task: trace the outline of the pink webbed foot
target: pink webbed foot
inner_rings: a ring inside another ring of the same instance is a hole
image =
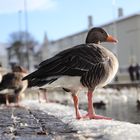
[[[87,115],[83,116],[83,118],[96,119],[100,119],[111,120],[113,119],[105,116],[104,116],[93,114],[85,114]]]
[[[75,117],[77,118],[75,119],[80,120],[82,118],[84,118],[80,115]]]
[[[79,120],[83,118],[83,117],[80,112],[79,109],[76,114],[76,119]]]

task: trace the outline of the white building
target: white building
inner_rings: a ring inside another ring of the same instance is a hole
[[[4,43],[0,43],[0,63],[1,63],[3,67],[8,68],[8,62],[7,49],[6,49],[8,45]]]
[[[116,20],[105,24],[100,26],[101,27],[102,27],[110,34],[114,36],[118,39],[119,42],[117,44],[105,43],[103,45],[112,50],[117,56],[119,61],[120,67],[118,74],[119,78],[120,79],[127,80],[128,78],[128,74],[127,70],[130,65],[131,64],[135,65],[133,64],[139,63],[140,65],[140,13],[124,17],[122,16],[120,17]],[[85,42],[86,34],[87,36],[88,29],[72,35],[53,41],[48,42],[48,44],[42,48],[42,58],[43,60],[54,55],[55,54],[60,51],[76,45],[81,44]]]

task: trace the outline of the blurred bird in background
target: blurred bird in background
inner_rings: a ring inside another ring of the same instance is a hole
[[[0,64],[0,83],[2,81],[2,77],[7,71],[5,68],[4,69],[1,63]]]
[[[6,105],[9,106],[9,94],[11,94],[15,97],[15,102],[16,104],[14,105],[19,106],[19,98],[21,94],[22,93],[24,92],[28,85],[28,81],[27,80],[23,81],[22,80],[23,77],[27,75],[27,70],[22,67],[23,66],[16,65],[14,67],[13,65],[12,72],[6,73],[8,74],[3,75],[2,80],[0,84],[0,89],[1,93],[5,93],[6,99]],[[12,93],[11,92],[12,90]]]

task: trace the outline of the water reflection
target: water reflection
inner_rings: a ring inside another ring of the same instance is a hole
[[[127,88],[119,91],[111,89],[102,90],[99,90],[96,96],[100,96],[101,100],[105,101],[106,98],[108,102],[105,107],[101,106],[101,108],[98,108],[95,106],[96,113],[99,114],[104,115],[110,117],[111,117],[116,120],[129,122],[134,123],[139,123],[140,125],[140,105],[137,104],[137,101],[139,94],[138,90],[133,88],[131,89],[127,89]],[[95,100],[96,102],[96,98],[95,96]]]
[[[96,91],[94,95],[95,95],[93,100],[94,100],[95,105],[94,105],[96,113],[102,115],[110,117],[114,119],[114,120],[123,121],[134,123],[139,123],[140,125],[140,104],[138,107],[137,102],[138,97],[139,99],[140,94],[139,90],[135,88],[125,88],[120,90],[112,89],[100,89]],[[86,99],[83,100],[83,95],[80,95],[81,100],[80,101],[80,108],[86,110],[87,110],[87,102],[85,102]],[[100,102],[101,104],[97,106],[97,102],[98,104]],[[105,104],[105,105],[103,104],[104,102]]]
[[[140,109],[137,108],[137,105],[135,101],[129,101],[126,103],[122,103],[121,101],[119,102],[114,102],[113,104],[109,105],[106,106],[106,109],[97,109],[96,107],[96,112],[99,114],[105,115],[111,117],[116,120],[123,121],[125,121],[133,123],[139,123],[140,125]]]

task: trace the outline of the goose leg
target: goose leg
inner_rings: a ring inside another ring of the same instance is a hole
[[[21,104],[20,103],[20,94],[17,94],[15,98],[16,98],[15,104],[12,106],[20,108],[25,108],[25,106]]]
[[[45,89],[43,90],[45,102],[47,102],[48,101],[47,96],[47,89]]]
[[[7,94],[6,93],[5,99],[6,97],[6,106],[9,106],[9,98]]]
[[[40,96],[41,92],[39,89],[38,94],[38,100],[40,104],[41,102],[41,94]]]
[[[16,97],[16,104],[14,105],[19,106],[20,106],[19,103],[19,94],[17,94]]]
[[[76,116],[76,120],[77,119],[83,118],[82,117],[79,110],[79,103],[78,96],[74,94],[72,94],[74,104]]]
[[[90,119],[102,119],[111,120],[112,118],[107,117],[99,115],[96,115],[93,105],[92,96],[93,98],[93,91],[91,91],[89,90],[87,94],[88,98],[88,114],[84,117],[88,117]]]

